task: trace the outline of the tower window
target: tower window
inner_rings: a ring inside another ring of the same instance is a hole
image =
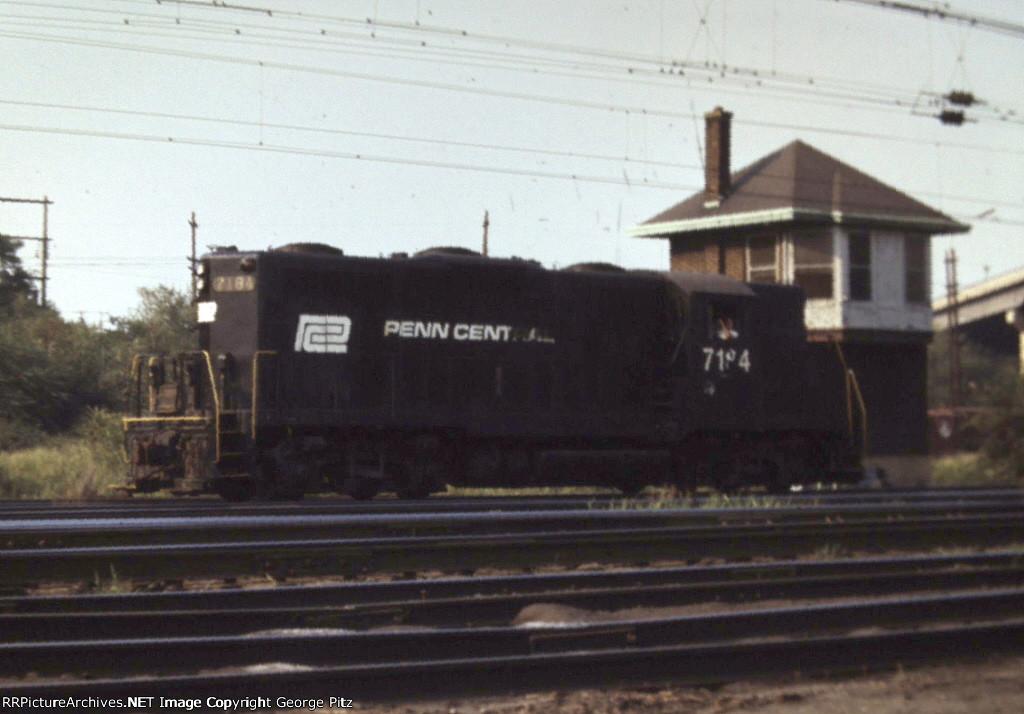
[[[833,244],[831,232],[825,229],[796,233],[792,236],[793,252],[793,283],[803,287],[808,298],[832,298],[834,294],[833,287]]]
[[[908,303],[928,303],[928,240],[926,236],[907,235],[904,242],[905,276],[905,298]]]
[[[850,300],[867,301],[871,300],[872,295],[871,272],[871,235],[866,232],[854,232],[849,235],[849,274]]]
[[[749,238],[747,242],[747,259],[748,271],[747,278],[750,282],[773,283],[779,282],[779,263],[776,237],[772,235],[763,235]]]

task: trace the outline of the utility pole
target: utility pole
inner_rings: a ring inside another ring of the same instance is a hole
[[[45,196],[41,199],[25,199],[6,197],[0,197],[1,203],[29,204],[42,205],[42,237],[14,236],[5,236],[13,240],[21,242],[28,241],[38,241],[42,242],[41,251],[41,268],[40,273],[37,277],[40,283],[38,305],[46,306],[47,298],[49,245],[50,240],[48,236],[48,209],[52,202]]]
[[[189,223],[191,230],[191,255],[190,260],[191,282],[191,291],[192,301],[196,302],[198,298],[197,279],[197,271],[196,230],[198,226],[196,221],[195,212],[192,212]]]
[[[47,303],[47,291],[48,275],[47,275],[49,251],[48,224],[48,208],[51,203],[45,195],[42,201],[42,226],[41,289],[41,305],[45,306]]]
[[[482,255],[487,258],[488,255],[488,240],[489,218],[489,212],[485,210],[483,221],[483,232]]]
[[[947,299],[949,386],[949,396],[952,419],[953,432],[951,438],[953,448],[956,449],[958,441],[958,416],[957,411],[961,401],[961,374],[960,349],[958,337],[959,313],[957,273],[957,261],[955,249],[950,248],[945,256]]]

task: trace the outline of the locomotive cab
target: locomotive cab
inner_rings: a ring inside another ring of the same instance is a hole
[[[704,429],[718,430],[759,428],[764,424],[763,397],[761,392],[759,340],[752,318],[752,296],[737,294],[713,294],[703,293],[694,295],[691,301],[692,318],[689,347],[689,404],[691,418]]]

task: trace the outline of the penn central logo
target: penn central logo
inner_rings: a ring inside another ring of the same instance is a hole
[[[352,323],[350,317],[335,315],[315,315],[303,314],[299,316],[294,345],[295,352],[324,353],[347,353]]]

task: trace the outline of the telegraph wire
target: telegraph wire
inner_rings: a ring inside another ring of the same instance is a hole
[[[600,176],[569,172],[546,171],[444,161],[439,161],[354,152],[345,152],[280,145],[247,143],[186,137],[162,136],[81,129],[67,129],[0,124],[0,130],[22,131],[147,142],[168,145],[181,145],[244,150],[312,157],[366,161],[375,163],[394,164],[536,178],[556,179],[599,184],[663,189],[693,193],[699,191],[703,186],[653,180],[646,178],[631,179],[628,183],[618,176]],[[1024,221],[1018,221],[993,217],[981,219],[971,215],[971,220],[983,220],[991,223],[1011,225],[1024,225]],[[951,197],[947,194],[946,199],[970,202],[974,199]],[[987,200],[979,202],[994,203]]]
[[[423,167],[452,169],[539,178],[565,179],[595,183],[622,185],[621,178],[594,176],[572,173],[496,167],[492,166],[417,159],[356,152],[346,152],[269,144],[250,143],[176,136],[139,134],[83,129],[74,129],[5,124],[0,124],[1,130],[138,141],[174,145],[201,146],[215,148],[240,149],[314,157],[357,160],[371,162],[409,165]],[[641,178],[633,180],[633,184],[672,189],[686,189],[681,185]]]
[[[950,10],[947,4],[933,3],[932,7],[927,7],[914,3],[891,0],[828,0],[831,2],[840,1],[870,6],[881,9],[892,10],[916,14],[928,19],[947,20],[983,30],[991,31],[1017,38],[1024,38],[1024,25],[997,19],[964,14]]]
[[[76,105],[0,100],[0,104],[67,111],[78,111],[192,122],[202,122],[250,128],[266,128],[290,131],[390,141],[401,141],[443,146],[559,157],[567,159],[606,161],[641,167],[651,166],[683,170],[703,170],[702,166],[669,161],[658,161],[634,158],[627,155],[615,156],[498,145],[376,133],[273,123],[267,124],[253,121],[122,109],[109,109]],[[966,202],[1016,208],[1024,207],[1021,203],[995,200],[990,197],[953,196],[920,190],[911,193],[922,196],[939,196]],[[15,130],[49,132],[51,128],[22,126]],[[224,148],[259,148],[259,144],[251,145],[229,143]],[[755,122],[742,123],[778,128],[785,125]],[[643,180],[631,179],[627,175],[621,183],[631,187],[634,180],[644,184]],[[148,135],[152,141],[173,141],[175,139]],[[201,139],[192,140],[177,138],[178,143],[189,143]],[[1007,147],[990,149],[1002,153],[1010,151]],[[836,130],[820,129],[827,133],[843,133]],[[105,133],[102,138],[123,138]],[[61,129],[56,131],[76,132],[80,130]],[[867,134],[867,136],[892,139],[884,136]],[[315,154],[317,149],[310,148],[305,150]],[[676,187],[673,183],[659,187]],[[786,127],[806,130],[808,127]],[[701,118],[697,112],[691,118]],[[568,178],[567,173],[556,178]],[[364,156],[369,156],[361,152],[352,152]],[[857,186],[858,181],[847,184]]]
[[[769,84],[777,91],[788,92],[842,100],[872,103],[904,109],[916,106],[918,97],[908,95],[904,97],[899,96],[902,90],[859,83],[817,79],[810,77],[746,68],[683,62],[667,62],[656,58],[564,46],[551,43],[535,43],[517,39],[470,35],[452,30],[446,34],[464,37],[471,41],[484,40],[499,41],[508,46],[514,44],[547,51],[592,55],[602,59],[626,60],[649,65],[649,67],[595,66],[588,67],[562,61],[557,65],[575,70],[613,72],[617,76],[601,77],[606,80],[635,81],[638,75],[646,75],[649,82],[658,79],[657,75],[671,75],[688,71],[702,73],[720,80],[748,82],[764,91]],[[517,62],[540,63],[554,63],[552,59],[503,54],[502,58]],[[157,19],[148,22],[150,27],[160,26],[169,20],[160,16],[148,14],[144,17]],[[223,31],[233,42],[237,39],[238,29],[226,24]],[[414,27],[391,22],[388,26],[405,30],[428,31],[423,27]],[[1017,115],[1012,111],[1004,113],[992,106],[991,111],[1001,115],[996,118],[1013,121],[1010,117]],[[445,51],[430,47],[431,51],[466,54],[474,51],[450,48]],[[189,20],[186,25],[197,27],[212,24],[208,21]],[[37,38],[45,41],[68,42],[67,38]],[[354,21],[335,18],[336,22],[358,24]],[[121,47],[111,44],[110,49],[131,49],[134,47]],[[134,25],[129,23],[128,27],[134,31],[140,23],[136,21]],[[251,41],[248,34],[242,33],[242,41]],[[119,25],[109,27],[122,32],[124,28]],[[220,9],[224,7],[219,4],[204,7]],[[511,71],[528,71],[518,67],[511,67]],[[410,59],[421,61],[428,58],[418,56]],[[382,55],[394,59],[393,51]],[[285,44],[284,48],[295,48],[295,44]],[[259,32],[266,32],[268,28],[258,27]],[[175,37],[171,35],[159,34],[162,38]],[[172,50],[165,50],[169,54],[179,54]],[[381,42],[382,38],[375,38],[374,42]],[[398,42],[390,37],[387,42]],[[235,61],[246,62],[240,58],[235,58]],[[281,28],[271,28],[271,33]],[[341,50],[334,48],[328,48],[336,52]],[[366,55],[365,48],[359,54]],[[220,61],[232,61],[223,57]],[[298,30],[285,30],[291,32],[301,32]],[[367,38],[356,38],[363,42]],[[305,68],[307,72],[316,68]],[[286,14],[278,12],[275,16]],[[483,65],[491,68],[495,65]]]
[[[122,51],[146,53],[190,59],[275,68],[285,70],[486,95],[530,101],[554,102],[587,108],[627,111],[625,107],[602,105],[580,101],[569,102],[522,93],[510,93],[476,87],[337,70],[328,68],[166,48],[158,48],[91,39],[34,34],[7,30],[0,35],[13,39],[48,42]],[[844,106],[846,102],[857,102],[882,110],[903,112],[917,103],[917,95],[891,96],[872,96],[852,90],[831,89],[824,83],[772,83],[771,79],[752,73],[743,74],[728,68],[710,68],[694,66],[688,70],[703,73],[718,80],[717,91],[734,92],[741,90],[752,90],[782,98],[814,96],[819,105]],[[667,64],[656,67],[596,68],[569,64],[563,70],[556,68],[543,70],[546,75],[575,79],[583,78],[634,85],[639,81],[649,85],[670,88],[676,77],[684,76],[687,69],[679,64]],[[539,70],[515,66],[509,67],[438,59],[433,61],[475,68],[535,73]],[[345,52],[362,58],[376,57],[393,60],[397,58],[393,51],[368,52],[363,49]],[[186,39],[165,34],[149,33],[156,38]],[[422,62],[430,58],[408,57],[410,61]],[[655,109],[647,113],[668,114]],[[615,72],[595,76],[595,72]],[[331,52],[344,52],[334,47]],[[580,72],[592,72],[586,76]]]
[[[6,32],[0,32],[0,36],[18,39],[133,52],[198,60],[237,64],[254,67],[266,67],[287,71],[294,71],[422,88],[427,88],[523,101],[540,102],[585,109],[642,114],[661,117],[691,119],[691,115],[677,111],[629,106],[619,104],[588,101],[584,100],[491,89],[458,84],[388,76],[304,65],[294,63],[252,59],[202,52],[167,49],[82,39],[62,38]],[[911,109],[911,103],[888,106],[890,112],[892,108]],[[1024,118],[1015,118],[1009,121],[1016,124],[1024,124]],[[736,92],[731,88],[718,87],[719,92]],[[819,100],[817,104],[827,104]],[[874,135],[883,138],[888,138],[881,135]]]
[[[392,82],[423,87],[423,86],[455,91],[466,91],[522,100],[552,102],[588,109],[598,109],[665,117],[672,118],[693,118],[692,114],[581,101],[519,93],[501,92],[481,88],[458,85],[428,82],[360,73],[344,72],[322,68],[309,67],[287,63],[274,63],[212,54],[159,49],[134,45],[119,45],[115,43],[104,43],[78,39],[30,36],[29,39],[95,46],[111,49],[122,49],[130,51],[163,54],[200,59],[264,66],[273,66],[281,69],[318,72],[371,81]],[[844,134],[850,136],[867,136],[889,140],[894,140],[893,136],[811,127],[794,127],[801,130],[822,131],[832,134]],[[460,145],[460,142],[446,142],[442,140],[417,139],[410,137],[401,137],[391,136],[386,138],[415,141],[434,142],[450,145]],[[277,128],[298,131],[312,131],[331,132],[335,130],[278,125]],[[214,9],[225,9],[221,4],[206,4],[199,2],[184,3]],[[655,163],[633,159],[627,156],[621,159],[607,158],[611,160],[621,160],[641,165]],[[1014,150],[976,146],[972,148],[1003,153]],[[781,127],[785,125],[754,121],[745,123],[755,125]],[[904,140],[937,145],[943,143],[919,139],[904,138]],[[540,150],[507,147],[507,150],[542,153]],[[543,47],[564,50],[564,46],[540,43]],[[488,148],[506,149],[506,147],[490,147],[483,145],[477,145],[470,148],[490,149]],[[392,23],[396,28],[421,30],[425,28],[413,28]],[[45,5],[50,8],[69,9],[67,5]],[[227,9],[261,10],[257,8],[227,7]],[[595,155],[580,155],[579,158],[602,158]],[[329,18],[337,22],[353,22],[337,18]],[[213,119],[192,117],[202,121],[218,121]],[[253,123],[238,122],[242,125],[256,125]],[[455,30],[448,33],[457,37]],[[615,56],[619,53],[602,53]],[[109,14],[117,11],[101,11]],[[25,3],[6,3],[19,5]]]
[[[228,125],[246,128],[258,128],[395,141],[400,141],[495,151],[504,151],[579,159],[610,161],[623,161],[630,164],[669,167],[698,168],[695,166],[687,166],[674,162],[635,158],[625,155],[606,155],[494,144],[490,144],[346,130],[340,129],[254,121],[147,111],[93,107],[81,105],[58,104],[0,99],[1,105],[96,113],[106,113],[115,115]],[[1001,153],[1004,149],[992,149]]]

